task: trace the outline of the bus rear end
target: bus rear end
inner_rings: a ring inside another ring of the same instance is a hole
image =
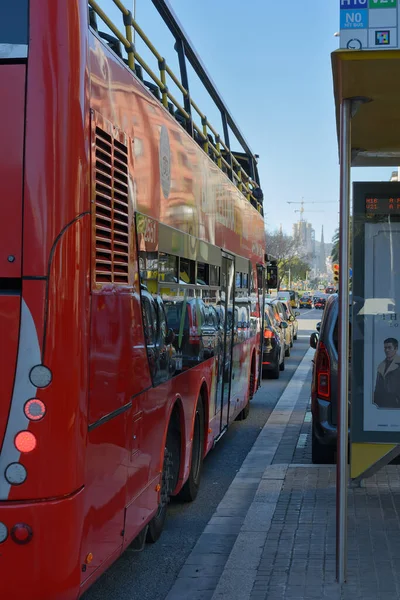
[[[79,16],[87,14],[87,4],[78,0],[0,0],[0,356],[0,597],[13,599],[56,600],[78,598],[82,570],[79,559],[83,513],[84,442],[86,434],[87,392],[85,355],[89,261],[86,239],[90,236],[88,187],[88,150],[84,142],[87,125],[84,89],[85,56],[72,49],[72,32],[79,36]]]

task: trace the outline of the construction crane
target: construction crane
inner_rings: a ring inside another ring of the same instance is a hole
[[[299,212],[300,214],[300,221],[304,221],[303,217],[304,211],[305,213],[304,204],[315,204],[320,203],[324,204],[329,203],[337,203],[334,201],[304,201],[303,199],[300,201],[289,201],[286,203],[291,204],[300,204],[301,206],[299,210],[295,210],[295,212]],[[314,212],[324,212],[322,211],[311,211]]]
[[[296,213],[300,213],[300,221],[304,220],[303,219],[303,213],[305,212],[309,213],[310,212],[316,213],[314,212],[325,212],[323,211],[316,210],[310,211],[305,211],[305,209],[303,208],[293,211]]]

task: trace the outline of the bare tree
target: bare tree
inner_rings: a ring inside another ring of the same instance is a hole
[[[291,236],[285,234],[280,230],[276,230],[272,232],[266,231],[266,239],[267,254],[277,261],[278,267],[278,289],[279,289],[285,274],[289,269],[298,270],[300,265],[303,266],[309,263],[310,257],[305,254],[299,246],[295,239]]]

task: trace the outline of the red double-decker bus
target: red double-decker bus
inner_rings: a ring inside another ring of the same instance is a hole
[[[175,38],[180,62],[179,77],[175,75],[119,0],[113,0],[122,22],[114,24],[93,0],[0,0],[0,198],[2,218],[0,222],[0,580],[1,596],[10,600],[68,600],[78,598],[130,543],[138,550],[160,536],[170,496],[179,494],[188,502],[197,496],[203,459],[233,420],[246,417],[258,382],[265,255],[263,211],[255,158],[166,2],[153,1]],[[186,69],[189,60],[221,112],[224,135],[222,139],[190,96]],[[142,58],[132,43],[134,28],[151,50],[158,66],[153,70]],[[229,150],[233,135],[241,146],[240,153]],[[168,80],[181,92],[181,102],[168,86]]]

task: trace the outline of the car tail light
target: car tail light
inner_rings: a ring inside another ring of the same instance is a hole
[[[326,348],[324,344],[320,341],[318,345],[317,355],[315,359],[316,368],[317,386],[317,393],[318,397],[326,400],[330,400],[330,361],[328,353]]]
[[[18,544],[21,545],[27,544],[31,541],[33,534],[31,527],[26,524],[22,523],[17,523],[12,529],[10,534],[13,541]]]

